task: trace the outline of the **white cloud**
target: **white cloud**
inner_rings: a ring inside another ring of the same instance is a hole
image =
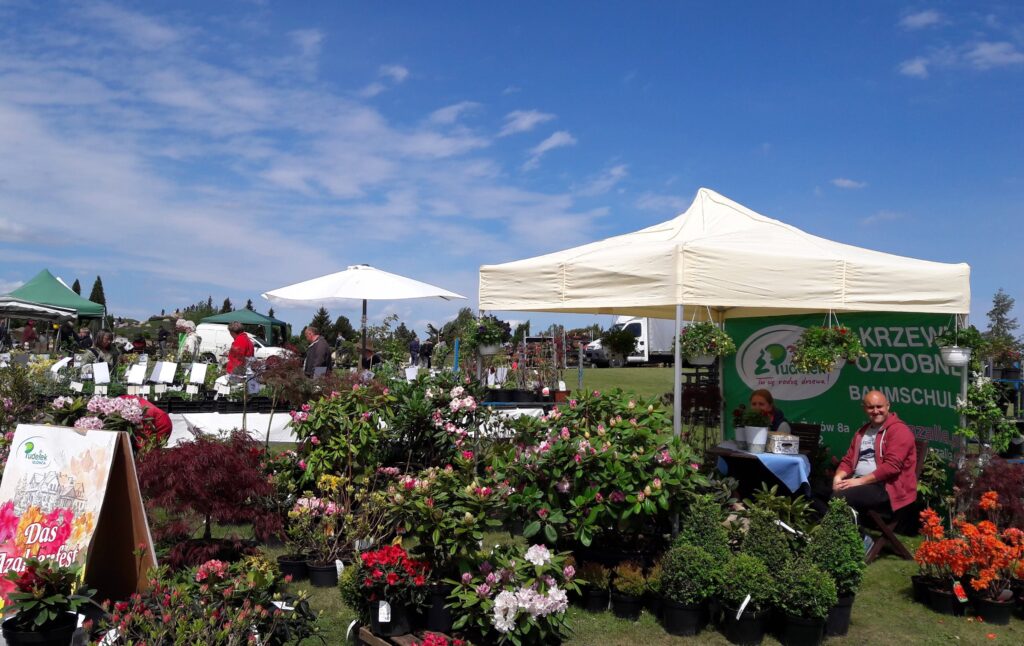
[[[926,78],[929,76],[928,67],[929,62],[927,58],[923,57],[916,57],[902,62],[901,62],[898,69],[901,74],[916,78]]]
[[[288,33],[292,41],[299,49],[303,57],[315,57],[319,54],[322,44],[325,39],[324,33],[317,29],[303,29],[301,30],[294,30]]]
[[[509,85],[504,88],[502,92],[503,95],[509,95],[517,93],[521,91],[520,87],[513,85]]]
[[[0,294],[6,294],[17,289],[23,285],[25,281],[19,280],[8,280],[0,279]]]
[[[451,124],[456,122],[463,115],[469,112],[476,110],[480,107],[480,103],[469,101],[464,101],[435,110],[430,116],[429,120],[434,123],[441,124]]]
[[[357,96],[361,98],[372,98],[384,92],[387,88],[383,83],[377,82],[372,82],[358,91]]]
[[[84,11],[84,15],[98,25],[116,33],[139,48],[150,50],[160,49],[176,43],[182,38],[182,34],[177,30],[153,18],[115,6],[105,1],[88,7]]]
[[[885,210],[880,210],[874,214],[861,219],[860,223],[865,226],[869,226],[891,221],[903,219],[905,215],[897,212]]]
[[[382,77],[390,78],[396,84],[404,82],[409,75],[409,71],[405,66],[392,64],[393,65],[384,65],[379,68],[379,72]]]
[[[839,188],[846,189],[858,189],[865,188],[868,184],[865,182],[840,177],[831,180],[831,184]]]
[[[641,209],[674,216],[684,212],[690,203],[690,199],[674,195],[669,195],[646,192],[639,197],[636,202],[636,207]]]
[[[905,15],[899,22],[899,25],[905,29],[914,30],[940,25],[943,21],[943,16],[938,12],[934,10],[925,10]]]
[[[624,164],[618,164],[606,170],[579,189],[575,191],[577,195],[584,196],[594,196],[606,193],[628,176],[628,166]]]
[[[968,64],[979,70],[987,70],[993,68],[1024,63],[1024,54],[1011,43],[1007,42],[979,42],[970,47],[964,54],[964,58]]]
[[[524,169],[531,169],[536,168],[539,164],[541,157],[548,152],[557,148],[576,145],[577,141],[568,131],[557,131],[530,150],[530,156],[523,166]]]
[[[523,111],[517,110],[507,114],[505,118],[505,123],[498,135],[500,137],[529,131],[533,129],[538,125],[552,120],[557,117],[553,114],[549,114],[534,110]]]
[[[5,218],[0,217],[0,242],[18,242],[23,240],[28,237],[29,231],[27,227],[19,223],[11,221]]]

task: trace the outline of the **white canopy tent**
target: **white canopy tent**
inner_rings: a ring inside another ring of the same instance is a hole
[[[75,309],[37,303],[8,295],[0,297],[0,318],[27,318],[58,321],[69,320],[78,317]]]
[[[701,188],[687,211],[669,221],[634,232],[555,253],[498,265],[481,266],[479,280],[479,309],[632,315],[675,319],[678,330],[685,318],[707,319],[707,311],[716,319],[814,312],[870,311],[968,314],[970,302],[969,265],[925,261],[868,250],[827,240],[757,213],[709,189]],[[675,425],[679,431],[681,388],[678,347],[676,352]]]

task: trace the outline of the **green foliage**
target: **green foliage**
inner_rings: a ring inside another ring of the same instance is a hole
[[[971,325],[965,328],[961,328],[956,325],[951,325],[935,338],[934,345],[938,347],[957,346],[971,348],[979,355],[984,354],[986,342],[982,335],[975,326]]]
[[[80,281],[76,278],[73,283],[72,287],[71,288],[76,294],[81,295],[81,286]]]
[[[321,306],[315,313],[309,325],[317,328],[322,336],[323,335],[328,342],[333,344],[334,341],[332,331],[332,325],[330,316],[327,310]]]
[[[690,324],[684,327],[678,337],[680,352],[683,357],[690,358],[709,355],[714,356],[727,356],[736,353],[736,346],[731,336],[715,323],[704,321]]]
[[[360,586],[358,567],[346,567],[339,578],[338,585],[341,598],[344,604],[354,612],[359,622],[365,625],[369,625],[370,619],[370,610],[368,597],[364,594]]]
[[[711,495],[702,495],[695,498],[689,507],[688,511],[680,515],[680,522],[679,533],[675,542],[676,546],[688,545],[699,548],[711,556],[720,564],[726,561],[730,555],[728,544],[728,533],[723,523],[724,517],[721,505]]]
[[[1014,334],[1019,326],[1017,319],[1009,316],[1014,307],[1015,299],[1007,294],[1000,288],[994,296],[992,309],[987,314],[989,326],[984,335],[988,345],[989,355],[993,358],[997,365],[1004,366],[1021,359],[1021,342]]]
[[[773,516],[799,532],[806,534],[810,532],[814,526],[814,518],[813,509],[809,501],[800,495],[794,497],[779,493],[777,484],[770,487],[763,483],[760,488],[754,492],[753,499],[744,499],[744,505],[748,508],[757,508],[770,511]],[[800,547],[799,537],[784,531],[795,551]]]
[[[806,561],[794,561],[780,572],[776,604],[779,609],[792,616],[807,618],[824,618],[837,601],[837,593],[836,586],[829,575],[810,562]]]
[[[88,300],[102,305],[106,305],[104,290],[101,278],[97,274],[97,276],[89,296]]]
[[[832,371],[839,360],[844,359],[851,363],[866,355],[858,336],[845,326],[838,325],[825,327],[821,326],[812,326],[805,329],[796,343],[791,362],[803,373],[826,373]]]
[[[721,575],[722,562],[703,549],[689,544],[678,544],[668,551],[662,560],[662,594],[664,598],[677,603],[691,605],[713,597],[718,591],[718,582]]]
[[[254,307],[251,299],[247,299],[245,306],[245,309],[252,311],[254,311]]]
[[[851,508],[840,498],[833,498],[829,503],[829,509],[818,526],[811,534],[804,554],[804,558],[822,569],[834,580],[838,594],[843,595],[856,593],[861,583],[865,568],[863,543],[856,525]]]
[[[642,596],[646,589],[646,582],[644,577],[642,568],[638,563],[631,561],[625,561],[616,566],[613,571],[614,576],[611,581],[611,586],[613,590],[621,594],[633,596],[637,597]]]
[[[719,585],[718,597],[726,607],[736,609],[742,604],[748,595],[752,598],[746,609],[755,613],[771,606],[776,596],[776,584],[767,566],[757,557],[742,553],[735,556],[724,565]]]
[[[597,590],[608,590],[610,585],[611,572],[608,568],[601,564],[596,562],[583,562],[577,570],[577,578],[591,587]]]
[[[917,479],[917,492],[919,499],[923,502],[925,507],[934,509],[938,511],[946,508],[946,497],[950,494],[949,481],[949,470],[940,452],[929,450],[922,466],[921,472]]]
[[[1006,451],[1011,440],[1018,435],[1014,420],[1008,418],[999,403],[999,392],[991,379],[975,372],[968,385],[966,402],[958,398],[957,412],[965,417],[966,426],[958,426],[954,432],[958,435],[991,443],[993,449],[996,453]]]
[[[628,331],[623,327],[616,326],[605,332],[601,337],[602,347],[606,349],[608,352],[621,358],[627,357],[635,352],[638,339],[633,333]]]
[[[771,420],[767,414],[757,409],[752,408],[748,409],[744,405],[740,405],[733,413],[734,421],[734,426],[759,427],[771,427]]]
[[[756,557],[766,564],[771,572],[779,572],[792,558],[792,553],[789,541],[784,530],[776,523],[777,517],[771,510],[755,507],[749,510],[747,530],[740,549],[741,553]]]
[[[234,309],[230,298],[225,298],[222,305],[219,313],[229,313]]]
[[[12,609],[17,612],[12,622],[14,630],[27,631],[46,630],[88,601],[95,591],[82,588],[78,590],[82,566],[77,564],[69,567],[57,566],[55,559],[41,560],[30,558],[25,561],[23,571],[12,570],[6,575],[7,580],[13,582],[13,590],[8,595],[10,604],[4,608],[5,614]]]
[[[660,596],[663,588],[663,567],[662,562],[659,558],[647,571],[645,575],[646,591],[653,595]]]

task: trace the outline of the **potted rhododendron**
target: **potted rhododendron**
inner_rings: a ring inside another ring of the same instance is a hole
[[[81,566],[60,567],[52,560],[27,559],[24,570],[20,572],[12,570],[6,578],[14,583],[14,591],[7,594],[11,604],[4,610],[14,609],[16,614],[3,622],[2,631],[6,643],[12,645],[29,644],[68,645],[77,626],[77,609],[94,594],[93,590],[79,589]]]
[[[358,581],[362,590],[370,602],[369,610],[371,629],[376,635],[387,636],[409,633],[409,613],[423,601],[429,567],[425,562],[411,559],[401,546],[389,545],[378,550],[363,552],[360,556]]]

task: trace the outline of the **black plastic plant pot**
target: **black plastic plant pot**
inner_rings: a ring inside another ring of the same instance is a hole
[[[533,392],[528,390],[517,389],[517,390],[512,391],[512,402],[521,403],[528,403],[535,402],[537,398]]]
[[[584,588],[582,597],[584,610],[594,613],[604,612],[608,609],[609,603],[609,591],[597,589],[590,587]]]
[[[381,605],[389,602],[379,602],[375,607],[372,603],[370,608],[371,622],[371,630],[375,635],[385,637],[399,635],[404,635],[410,632],[410,624],[408,608],[402,603],[389,604],[389,610],[382,609]]]
[[[706,601],[698,604],[680,604],[665,598],[662,605],[662,625],[668,634],[678,636],[692,636],[697,634],[708,624],[709,618],[708,605]]]
[[[611,606],[613,614],[618,618],[633,621],[638,621],[643,608],[643,597],[611,592]]]
[[[966,604],[959,601],[952,591],[934,587],[929,589],[929,606],[932,610],[941,614],[957,616],[964,616]]]
[[[722,605],[721,629],[728,642],[742,646],[757,646],[764,640],[766,611],[755,613],[745,609],[743,613],[737,620],[737,609]]]
[[[647,593],[644,598],[645,606],[650,613],[656,618],[660,620],[663,615],[664,601],[660,595],[661,594]]]
[[[931,577],[923,575],[911,575],[913,601],[927,605],[929,601],[929,597],[928,590],[935,585],[936,581]]]
[[[782,641],[785,646],[818,646],[824,640],[825,618],[806,618],[787,615]]]
[[[831,608],[826,619],[825,635],[830,637],[846,635],[849,628],[852,608],[855,598],[855,594],[844,595],[839,597],[836,605]]]
[[[77,615],[72,613],[66,613],[64,617],[60,617],[47,626],[31,631],[23,631],[16,628],[14,624],[14,618],[8,619],[2,623],[2,634],[6,644],[13,646],[69,646],[77,626]]]
[[[315,587],[322,587],[329,588],[337,586],[338,582],[338,577],[337,566],[333,563],[325,565],[315,564],[312,562],[307,562],[308,575],[311,584]]]
[[[305,557],[300,555],[284,555],[276,557],[282,576],[291,576],[293,581],[299,581],[308,579],[309,573]]]
[[[1011,599],[1007,601],[998,601],[990,599],[979,598],[974,601],[974,605],[975,613],[984,620],[985,624],[1002,625],[1008,625],[1015,606],[1015,601]]]
[[[451,610],[447,607],[448,597],[455,588],[450,584],[436,584],[428,588],[426,619],[426,630],[441,633],[451,633],[453,619]]]

